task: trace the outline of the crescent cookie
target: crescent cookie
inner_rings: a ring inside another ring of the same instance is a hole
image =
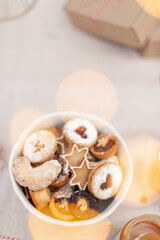
[[[89,147],[95,144],[97,137],[97,130],[93,124],[87,120],[78,118],[76,118],[67,122],[64,126],[64,136],[67,142],[72,143],[74,143],[80,146]]]
[[[119,164],[108,162],[99,163],[90,173],[88,179],[88,189],[95,197],[99,199],[104,200],[108,199],[116,195],[121,185],[123,178],[123,173],[121,168]]]
[[[24,156],[25,156],[29,159],[32,164],[39,164],[49,160],[53,157],[55,152],[56,152],[57,147],[57,143],[55,135],[49,131],[45,130],[41,130],[33,133],[27,138],[24,144],[23,151]]]
[[[56,160],[52,160],[48,161],[37,167],[32,167],[27,157],[22,156],[18,158],[13,162],[13,173],[16,180],[21,186],[26,187],[33,191],[37,191],[47,187],[53,182],[60,173],[62,169],[62,167],[60,163]]]

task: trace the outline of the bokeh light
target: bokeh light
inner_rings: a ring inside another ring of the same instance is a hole
[[[70,75],[65,79],[63,80],[58,89],[56,97],[56,105],[58,111],[75,111],[87,113],[94,114],[106,120],[110,121],[113,117],[115,113],[117,106],[117,95],[114,87],[112,83],[108,78],[101,74],[93,71],[80,71],[74,73]]]
[[[31,107],[33,108],[29,108],[23,109],[15,114],[12,118],[10,124],[10,139],[11,145],[14,145],[16,141],[22,132],[23,131],[35,120],[42,116],[46,114],[43,110],[35,108]]]
[[[142,8],[146,11],[153,16],[157,18],[160,18],[160,0],[137,0],[137,1]]]
[[[99,240],[99,239],[103,240],[107,240],[111,228],[111,224],[109,220],[107,219],[104,220],[100,222],[90,225],[75,227],[68,227],[60,226],[53,224],[45,222],[41,220],[35,216],[31,214],[29,214],[29,228],[31,233],[34,240],[54,240],[52,239],[61,240],[88,240],[92,239],[93,240]]]
[[[134,138],[129,141],[128,142],[128,147],[132,156],[133,160],[133,165],[134,169],[133,180],[127,195],[125,199],[125,203],[130,205],[137,206],[141,206],[152,203],[153,201],[157,200],[160,196],[160,161],[158,161],[158,155],[160,144],[160,142],[156,139],[150,136],[146,135],[142,135]]]

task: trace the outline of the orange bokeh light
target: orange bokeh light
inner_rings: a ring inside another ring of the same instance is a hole
[[[138,4],[146,11],[153,16],[157,18],[160,18],[160,0],[137,0]]]
[[[136,137],[128,141],[128,145],[131,155],[132,155],[134,172],[133,177],[132,183],[125,199],[125,203],[131,205],[136,206],[140,206],[152,203],[154,201],[160,196],[160,163],[157,159],[157,155],[159,150],[160,142],[156,139],[150,136],[146,135],[142,135],[137,137]]]
[[[12,118],[10,124],[10,141],[12,145],[14,145],[16,141],[22,132],[23,131],[35,120],[42,116],[46,114],[43,110],[35,108],[26,108],[16,113]]]
[[[92,71],[80,71],[72,74],[63,80],[58,89],[56,97],[56,105],[58,111],[75,111],[87,113],[94,114],[108,121],[112,119],[115,113],[117,106],[117,94],[113,85],[111,81],[103,75],[99,73]]]
[[[29,218],[28,221],[30,231],[34,240],[54,240],[52,239],[61,240],[84,240],[91,240],[89,239],[96,240],[107,240],[111,228],[111,224],[109,220],[107,219],[104,220],[100,222],[90,225],[75,227],[66,227],[53,224],[49,223],[43,221],[31,214],[29,214]]]

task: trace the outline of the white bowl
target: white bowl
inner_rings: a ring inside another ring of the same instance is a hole
[[[13,188],[16,194],[21,201],[25,207],[29,211],[39,218],[47,222],[64,226],[79,226],[92,224],[102,220],[112,214],[115,210],[118,207],[125,197],[131,183],[133,172],[132,160],[130,154],[126,145],[123,139],[115,129],[107,122],[95,116],[87,114],[74,112],[58,112],[56,113],[52,113],[44,116],[32,123],[21,135],[12,150],[9,161],[9,173]],[[58,126],[56,127],[62,126],[65,121],[76,117],[85,118],[92,122],[97,128],[101,132],[110,133],[116,136],[119,140],[119,145],[118,156],[119,160],[124,172],[124,180],[122,185],[118,193],[111,203],[107,207],[104,211],[97,216],[89,220],[77,221],[71,221],[73,222],[58,220],[45,215],[36,209],[27,199],[18,183],[15,181],[12,170],[13,161],[21,154],[23,144],[27,136],[33,132],[42,129],[49,129],[53,125]]]

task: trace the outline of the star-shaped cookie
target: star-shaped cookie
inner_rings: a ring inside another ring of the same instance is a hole
[[[88,180],[88,176],[90,172],[92,169],[89,165],[87,158],[84,158],[84,159],[81,164],[80,166],[76,167],[71,167],[71,171],[72,175],[70,179],[70,185],[72,186],[77,185],[80,190],[84,190],[86,188]]]
[[[64,138],[63,133],[61,136],[56,138],[57,142],[58,143],[56,144],[61,146],[61,151],[63,155],[65,152],[64,142]]]
[[[77,145],[75,144],[73,145],[71,145],[67,153],[66,154],[62,154],[61,157],[67,161],[70,167],[80,166],[84,158],[86,158],[87,160],[88,148],[86,147],[79,149]]]
[[[62,127],[59,131],[59,133],[57,137],[56,136],[57,144],[57,150],[58,154],[64,154],[68,149],[70,145],[71,144],[67,143],[64,137],[63,130],[63,129]]]

